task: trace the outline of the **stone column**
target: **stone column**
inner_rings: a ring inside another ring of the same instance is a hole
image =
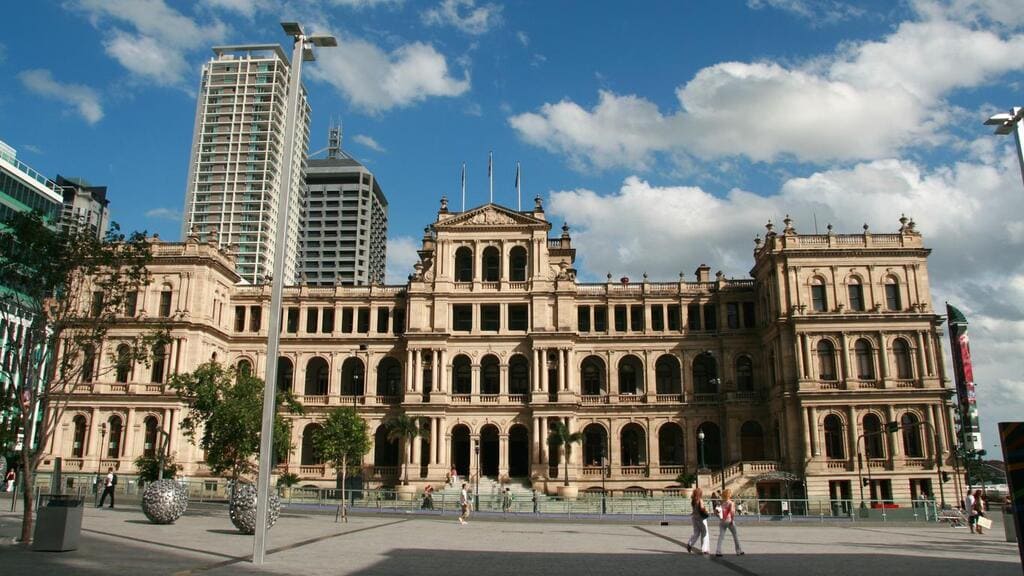
[[[471,366],[471,393],[474,398],[478,398],[480,393],[480,385],[481,367],[479,363],[474,360],[473,364]]]
[[[878,333],[879,343],[879,357],[878,359],[881,376],[883,380],[887,380],[889,376],[888,352],[886,344],[885,334],[881,332]]]
[[[882,422],[883,433],[886,437],[889,450],[890,459],[895,462],[896,457],[902,454],[900,447],[901,443],[896,440],[899,433],[894,434],[886,433],[884,431],[887,422],[892,422],[894,419],[894,413],[892,405],[887,405],[885,410],[886,422]]]
[[[416,392],[419,388],[423,376],[422,367],[422,350],[416,349],[413,353],[413,377],[411,385],[412,391]]]
[[[807,418],[807,437],[806,442],[809,449],[809,453],[812,458],[817,457],[820,453],[820,449],[817,442],[817,424],[816,411],[815,407],[811,406],[806,408],[807,412],[806,416]]]
[[[409,456],[409,463],[415,466],[420,461],[420,457],[422,448],[422,439],[419,435],[413,439],[412,444],[411,454]],[[418,478],[418,473],[413,476]]]
[[[841,335],[842,353],[842,360],[840,368],[842,372],[840,376],[840,380],[844,381],[851,378],[849,346],[849,341],[845,334]]]
[[[540,360],[541,358],[540,368],[541,392],[545,394],[549,393],[549,372],[547,368],[547,357],[546,350],[541,350],[540,353]]]
[[[577,391],[578,393],[579,388],[576,382],[575,357],[574,349],[569,347],[566,351],[566,360],[565,364],[566,368],[566,391]]]
[[[916,345],[916,357],[918,370],[917,379],[918,381],[922,381],[927,375],[930,375],[930,371],[927,367],[926,359],[927,357],[922,331],[915,331]]]
[[[509,367],[507,363],[504,363],[499,366],[499,392],[502,398],[506,398],[509,393]]]
[[[563,391],[567,389],[566,372],[566,368],[565,370],[567,351],[564,349],[558,349],[558,389]]]
[[[547,436],[548,434],[548,423],[546,417],[540,417],[540,440],[539,438],[540,462],[543,465],[548,464]]]
[[[648,419],[646,432],[647,438],[647,462],[652,474],[659,474],[660,458],[657,431]]]
[[[499,438],[499,478],[508,475],[508,445],[509,441],[508,434],[502,434]]]
[[[941,454],[942,448],[938,443],[932,431],[935,429],[936,421],[934,410],[936,405],[925,405],[925,421],[931,426],[924,426],[918,427],[921,431],[920,435],[925,437],[923,446],[931,448],[924,455],[929,456],[934,460],[937,455]],[[938,441],[941,442],[941,437]]]
[[[129,408],[127,412],[122,430],[120,441],[120,447],[119,458],[127,458],[133,455],[132,449],[134,445],[130,446],[129,440],[132,436],[130,432],[135,420],[136,410],[135,408]]]
[[[438,350],[434,350],[431,357],[431,388],[433,392],[442,392],[439,388],[439,371],[440,373],[439,359],[441,352]]]
[[[849,428],[848,443],[849,447],[848,452],[851,458],[855,459],[857,454],[859,453],[859,440],[858,442],[859,430],[856,406],[850,405],[847,410],[848,430]],[[855,466],[857,460],[853,460]]]
[[[412,392],[414,389],[414,385],[413,381],[414,377],[414,358],[415,354],[413,350],[407,349],[406,353],[405,378],[404,389],[406,393]]]
[[[804,378],[817,379],[812,375],[811,360],[811,356],[809,344],[809,339],[807,334],[800,334],[801,343],[801,347],[803,351],[803,356],[801,365]]]
[[[533,361],[531,364],[531,390],[535,392],[539,391],[540,381],[540,350],[534,348],[533,353]]]
[[[946,450],[945,426],[944,422],[942,406],[939,404],[933,404],[929,407],[931,408],[932,417],[931,421],[935,429],[935,435],[938,440],[938,450],[940,455],[945,454]]]
[[[532,419],[532,427],[531,462],[534,464],[541,464],[540,436],[540,418],[535,416]]]

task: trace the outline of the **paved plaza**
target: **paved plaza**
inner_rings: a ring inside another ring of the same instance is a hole
[[[269,534],[267,563],[259,569],[249,563],[253,538],[235,532],[222,505],[196,505],[174,525],[151,525],[136,507],[127,505],[117,510],[86,508],[80,549],[64,553],[32,552],[13,544],[21,518],[5,509],[0,514],[0,574],[213,575],[251,573],[320,575],[503,574],[562,574],[617,575],[694,573],[749,576],[830,574],[835,575],[944,574],[1001,576],[1022,574],[1015,544],[1005,543],[1000,525],[982,537],[970,534],[967,529],[933,525],[823,524],[805,522],[741,523],[740,532],[746,556],[734,556],[728,539],[723,559],[687,555],[683,546],[691,531],[688,524],[544,521],[527,516],[476,518],[463,527],[451,516],[389,515],[352,517],[349,523],[334,524],[333,515],[285,512]]]

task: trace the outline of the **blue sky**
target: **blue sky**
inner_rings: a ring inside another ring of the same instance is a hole
[[[936,309],[947,299],[968,313],[987,446],[997,443],[994,422],[1024,414],[1024,381],[1016,364],[1024,349],[1024,272],[1019,254],[1024,243],[1024,189],[1010,139],[993,136],[981,120],[1017,104],[1024,61],[1024,0],[916,0],[848,3],[841,0],[738,0],[644,3],[591,1],[381,0],[68,0],[11,3],[0,42],[0,139],[17,148],[20,158],[47,175],[79,176],[109,188],[113,217],[127,229],[143,229],[178,240],[199,69],[214,44],[286,41],[278,22],[299,19],[309,30],[337,34],[341,46],[319,51],[319,61],[304,70],[313,112],[311,151],[323,149],[331,117],[344,122],[344,149],[374,169],[390,201],[389,281],[402,281],[414,262],[417,241],[445,193],[458,210],[460,163],[469,165],[469,206],[487,202],[487,152],[495,157],[495,200],[514,207],[514,164],[523,163],[524,206],[541,194],[554,224],[569,223],[579,250],[581,276],[586,280],[625,275],[672,279],[704,262],[733,276],[745,276],[751,265],[752,237],[789,213],[802,233],[833,223],[837,232],[895,232],[901,212],[913,217],[933,252],[928,265]]]

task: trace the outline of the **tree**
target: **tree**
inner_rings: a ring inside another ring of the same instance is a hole
[[[582,432],[578,432],[570,433],[567,425],[562,422],[556,422],[551,428],[548,439],[549,444],[554,450],[564,446],[564,459],[565,471],[564,486],[569,486],[568,469],[568,462],[571,451],[571,445],[582,442],[583,438]]]
[[[0,412],[13,414],[13,430],[22,435],[20,461],[24,508],[20,541],[27,544],[33,533],[35,473],[75,391],[121,366],[148,362],[153,349],[166,340],[166,332],[160,324],[149,323],[149,329],[130,336],[118,335],[113,343],[108,338],[111,329],[134,314],[134,300],[149,283],[150,243],[143,232],[123,235],[115,223],[101,240],[87,230],[56,231],[37,213],[17,213],[0,225],[0,319],[16,335],[0,353],[0,380],[10,393],[0,395]],[[107,363],[98,362],[100,351],[120,349],[118,360]],[[29,437],[34,422],[36,437]],[[12,330],[18,325],[20,336]]]
[[[173,479],[182,468],[182,466],[176,463],[173,456],[169,455],[163,458],[155,456],[148,456],[142,455],[135,460],[134,464],[137,470],[140,482],[153,482],[161,478],[160,472],[161,460],[163,464],[163,471],[162,478],[167,479]]]
[[[193,443],[205,451],[205,460],[212,473],[232,480],[232,491],[239,480],[257,471],[258,467],[255,459],[259,451],[264,382],[259,378],[212,361],[201,365],[193,372],[171,376],[169,384],[188,405],[188,414],[181,422],[181,430]],[[289,390],[277,390],[273,442],[273,450],[276,460],[284,459],[290,450],[291,423],[280,411],[302,415],[303,409]]]
[[[412,440],[418,437],[430,437],[429,429],[425,427],[420,418],[410,417],[408,414],[402,413],[388,420],[386,424],[388,428],[387,439],[392,442],[400,440],[403,444],[402,448],[403,460],[402,464],[403,472],[403,485],[408,485],[408,471],[407,464],[411,457],[411,448]]]
[[[346,485],[347,474],[350,463],[358,463],[370,449],[370,440],[367,423],[359,416],[354,408],[346,407],[332,410],[320,429],[316,431],[313,437],[313,448],[318,457],[334,466],[341,478],[342,493],[340,498],[338,511],[347,523],[347,512],[344,503],[345,498],[344,489]]]

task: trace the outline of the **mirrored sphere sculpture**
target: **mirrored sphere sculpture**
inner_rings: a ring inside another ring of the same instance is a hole
[[[145,487],[142,498],[142,509],[147,518],[155,524],[171,524],[183,515],[188,506],[188,488],[172,479],[165,479],[150,483]]]
[[[256,497],[258,491],[252,484],[239,484],[236,489],[231,501],[229,509],[231,521],[239,531],[245,534],[253,534],[255,530],[257,507]],[[276,522],[279,516],[281,504],[280,499],[275,493],[269,497],[268,504],[267,529],[271,528]]]

